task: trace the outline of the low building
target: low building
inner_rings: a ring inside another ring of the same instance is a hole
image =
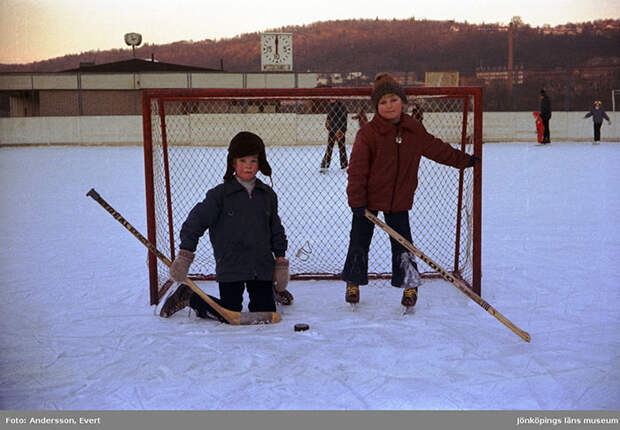
[[[219,70],[159,62],[154,60],[132,59],[99,65],[82,64],[77,68],[55,73],[0,73],[0,116],[11,117],[50,116],[71,116],[140,115],[142,110],[142,98],[141,93],[143,89],[188,88],[310,88],[317,86],[317,75],[313,73],[236,73]]]

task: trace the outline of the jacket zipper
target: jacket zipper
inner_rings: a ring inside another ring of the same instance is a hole
[[[396,175],[394,181],[393,189],[391,199],[390,208],[390,212],[393,212],[393,205],[398,179],[400,163],[400,149],[402,141],[400,127],[398,127],[395,139],[395,143],[397,146],[397,162]]]

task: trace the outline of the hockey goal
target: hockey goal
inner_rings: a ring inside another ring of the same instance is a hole
[[[355,115],[363,112],[370,121],[373,115],[369,88],[315,88],[311,89],[224,89],[202,90],[148,90],[143,95],[143,121],[148,239],[173,260],[178,249],[180,227],[193,206],[204,198],[207,190],[221,183],[226,169],[227,146],[233,136],[244,129],[260,135],[266,144],[267,158],[273,170],[272,185],[279,197],[279,212],[288,237],[291,278],[296,279],[339,278],[347,251],[351,217],[345,193],[347,176],[340,168],[337,144],[333,150],[330,169],[320,173],[320,165],[326,150],[328,135],[325,125],[328,102],[333,99],[342,100],[348,112],[348,127],[345,135],[348,158],[360,124]],[[476,293],[480,294],[481,260],[481,164],[472,169],[459,170],[423,159],[419,170],[419,184],[410,218],[414,244],[447,270],[465,281]],[[482,158],[482,93],[480,88],[430,88],[406,87],[409,114],[422,114],[422,121],[428,131],[445,141]],[[378,230],[374,236],[369,257],[369,278],[374,279],[390,279],[391,255],[389,237]],[[214,279],[215,264],[209,239],[207,234],[200,241],[190,275],[194,280]],[[167,268],[153,256],[148,257],[151,304],[156,304],[169,284]],[[438,276],[434,270],[418,261],[423,277]],[[268,179],[259,174],[260,179],[270,184]]]

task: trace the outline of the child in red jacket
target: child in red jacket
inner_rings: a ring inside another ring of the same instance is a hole
[[[535,119],[535,122],[537,134],[537,141],[540,145],[542,143],[544,132],[544,127],[542,118],[540,116],[540,112],[536,111],[532,113]]]
[[[411,235],[408,211],[412,208],[413,200],[418,181],[418,170],[421,157],[426,157],[440,163],[458,168],[472,167],[479,159],[457,149],[428,133],[421,122],[403,113],[407,101],[404,89],[388,74],[379,74],[375,79],[371,98],[376,111],[374,118],[362,127],[356,137],[350,158],[347,191],[348,201],[353,213],[349,247],[341,278],[347,283],[345,297],[346,302],[354,304],[360,300],[359,285],[368,285],[368,253],[375,225],[363,215],[366,209],[375,214],[383,210],[386,223],[411,242]],[[392,286],[404,288],[401,303],[407,308],[413,307],[417,300],[417,288],[421,283],[414,256],[395,240],[390,238],[392,254]]]

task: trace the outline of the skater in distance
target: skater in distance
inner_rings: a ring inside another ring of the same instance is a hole
[[[543,138],[540,144],[550,144],[550,132],[549,125],[552,114],[550,98],[549,97],[544,89],[541,89],[540,94],[540,117],[542,120],[544,129],[543,134]]]
[[[187,306],[191,307],[199,317],[215,319],[225,322],[203,299],[182,282],[186,278],[200,239],[208,228],[216,264],[216,277],[221,298],[212,298],[220,305],[233,311],[242,311],[243,291],[248,290],[250,312],[276,312],[275,299],[284,304],[290,304],[294,298],[286,289],[289,277],[289,265],[285,255],[287,248],[287,238],[278,213],[277,195],[271,188],[256,177],[258,171],[271,178],[272,170],[266,159],[265,147],[261,138],[255,134],[244,131],[235,135],[229,144],[224,182],[209,190],[204,200],[194,206],[181,228],[179,251],[170,268],[170,278],[180,284],[174,293],[170,294],[161,309],[160,316],[168,317]]]
[[[348,114],[346,107],[342,101],[334,99],[330,99],[328,104],[327,115],[325,126],[328,132],[328,141],[325,153],[320,166],[320,173],[326,173],[330,166],[332,154],[335,142],[337,143],[339,155],[340,168],[343,170],[347,168],[348,164],[345,141],[347,128]]]
[[[361,127],[353,145],[348,171],[347,198],[353,212],[348,250],[341,277],[346,283],[345,301],[354,305],[360,301],[359,285],[368,285],[368,255],[374,229],[374,224],[364,216],[366,208],[375,215],[381,210],[388,225],[408,240],[412,240],[408,212],[412,208],[414,195],[418,182],[418,168],[422,156],[436,162],[457,168],[473,167],[479,158],[456,149],[427,132],[422,123],[411,116],[404,113],[407,103],[405,91],[389,74],[382,73],[375,78],[371,97],[376,113],[370,122]],[[417,301],[418,287],[421,283],[415,256],[394,240],[390,238],[392,255],[392,286],[403,288],[401,303],[406,309],[413,307]]]
[[[594,137],[593,144],[600,144],[600,133],[603,119],[607,120],[608,124],[612,124],[607,114],[602,108],[602,101],[598,100],[594,102],[593,108],[584,116],[584,120],[586,118],[592,117],[594,130]]]

